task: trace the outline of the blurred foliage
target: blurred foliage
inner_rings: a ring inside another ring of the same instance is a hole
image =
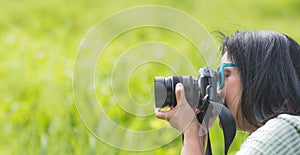
[[[104,1],[88,0],[84,1],[56,0],[49,1],[39,0],[20,1],[14,0],[9,1],[1,0],[0,5],[1,12],[0,17],[0,104],[0,154],[150,154],[179,154],[181,145],[180,137],[167,145],[152,151],[138,152],[132,152],[116,149],[96,139],[86,128],[80,118],[75,106],[72,91],[72,77],[74,61],[81,41],[94,25],[110,15],[123,9],[140,5],[162,5],[176,8],[186,12],[201,22],[210,31],[220,31],[230,34],[237,30],[260,29],[270,29],[285,33],[300,42],[299,20],[300,16],[300,0],[273,1],[247,0],[242,1],[230,0],[225,1],[219,0],[189,0],[185,1],[163,0],[145,0],[141,1],[135,0],[126,1],[116,0]],[[185,56],[191,61],[194,68],[203,66],[198,60],[201,56],[190,55],[194,50],[193,46],[187,45],[186,41],[175,34],[161,30],[146,29],[137,30],[121,36],[117,39],[106,49],[110,54],[102,57],[101,62],[96,69],[96,87],[104,107],[110,117],[122,126],[133,130],[154,128],[166,122],[159,121],[152,115],[144,119],[135,117],[123,111],[112,97],[112,90],[105,87],[109,81],[108,77],[115,61],[122,52],[138,43],[145,41],[157,41],[166,42],[177,47],[182,51],[186,51]],[[132,79],[137,82],[129,82],[131,98],[139,103],[152,100],[148,93],[148,88],[140,83],[149,83],[157,73],[151,67],[143,66],[137,75],[133,74]],[[215,154],[222,154],[223,147],[222,133],[217,123],[212,130],[213,147]],[[239,132],[230,150],[231,154],[237,151],[248,133]],[[173,73],[162,66],[158,66],[165,75]],[[149,76],[141,77],[149,72]]]

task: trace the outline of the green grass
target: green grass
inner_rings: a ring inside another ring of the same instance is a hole
[[[299,29],[300,21],[299,0],[275,1],[268,0],[264,1],[255,0],[237,1],[232,0],[224,1],[220,0],[212,1],[176,1],[170,0],[118,1],[114,0],[108,1],[96,1],[92,0],[82,1],[40,1],[36,0],[22,1],[2,1],[0,3],[0,78],[0,154],[150,154],[179,154],[181,145],[180,136],[169,144],[155,150],[142,152],[131,152],[114,148],[98,140],[84,125],[79,116],[73,95],[72,84],[72,77],[75,58],[81,42],[88,32],[99,22],[110,15],[125,8],[141,5],[162,5],[177,8],[190,14],[201,22],[209,31],[222,31],[229,34],[239,29],[245,30],[250,29],[269,29],[284,32],[300,42],[300,33]],[[162,29],[146,28],[131,31],[120,36],[109,45],[98,63],[95,71],[96,83],[96,90],[99,100],[110,118],[121,126],[133,130],[155,129],[165,122],[156,119],[153,114],[144,118],[131,115],[118,106],[118,102],[114,98],[109,82],[114,63],[124,51],[142,42],[149,41],[160,41],[169,44],[181,50],[196,70],[204,65],[198,61],[202,59],[201,55],[195,55],[195,47],[179,35]],[[128,82],[130,95],[121,95],[123,102],[128,103],[133,100],[139,104],[144,104],[143,101],[152,101],[148,91],[154,76],[161,74],[165,76],[174,73],[165,67],[158,65],[161,70],[153,69],[153,65],[139,67],[131,76],[131,81]],[[217,124],[212,131],[213,148],[216,154],[221,154],[223,150],[222,133]],[[237,151],[248,133],[239,132],[230,150],[231,154]],[[185,73],[185,68],[178,62],[178,74]],[[143,142],[152,141],[161,137],[151,137],[154,139],[144,139]],[[116,76],[116,81],[123,77]],[[125,92],[121,88],[119,92]],[[175,61],[171,59],[167,61]]]

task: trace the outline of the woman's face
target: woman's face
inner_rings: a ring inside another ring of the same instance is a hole
[[[239,72],[237,67],[225,67],[224,70],[225,77],[224,80],[224,87],[220,90],[221,92],[225,98],[224,103],[232,113],[235,120],[236,121],[237,129],[242,129],[242,127],[238,125],[240,125],[244,124],[242,122],[241,112],[238,112],[240,108],[240,104],[242,92],[242,88],[241,83]],[[235,63],[228,59],[227,56],[227,51],[223,56],[221,62],[221,64],[226,63]]]

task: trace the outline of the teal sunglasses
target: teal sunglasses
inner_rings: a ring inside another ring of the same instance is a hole
[[[237,67],[237,64],[229,63],[224,63],[222,64],[218,67],[217,72],[218,76],[216,77],[218,77],[217,80],[218,78],[217,82],[217,86],[220,90],[221,89],[224,87],[225,77],[224,68],[227,67]]]

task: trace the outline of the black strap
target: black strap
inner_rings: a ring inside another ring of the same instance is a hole
[[[212,152],[210,139],[209,132],[207,134],[208,138],[206,151],[206,155],[212,155]]]
[[[235,136],[236,132],[236,127],[234,119],[230,111],[223,105],[219,103],[210,101],[210,103],[215,109],[218,114],[219,112],[219,116],[223,131],[224,138],[225,144],[224,142],[225,147],[224,154],[226,155],[228,152],[230,146]],[[209,132],[208,135],[208,139],[207,144],[206,155],[212,155],[211,148],[211,144],[209,136]]]
[[[219,118],[222,126],[224,138],[224,143],[225,147],[224,154],[226,155],[228,152],[230,146],[235,136],[236,132],[236,127],[234,119],[231,113],[225,106],[221,104],[216,102],[210,101],[210,105],[212,105],[215,110],[219,115]],[[209,131],[208,133],[208,138],[206,150],[206,155],[212,155],[211,143],[210,140]],[[209,121],[209,117],[208,116],[205,120],[202,113],[197,114],[197,118],[199,122],[206,121],[207,126],[209,126],[208,121]],[[184,140],[184,136],[182,133],[182,140]],[[206,130],[208,131],[210,130]]]

